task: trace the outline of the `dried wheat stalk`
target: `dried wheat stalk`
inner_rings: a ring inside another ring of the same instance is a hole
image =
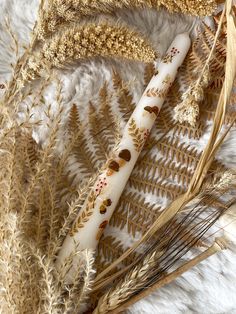
[[[227,242],[225,238],[217,238],[213,244],[207,249],[203,252],[198,255],[181,266],[174,271],[168,274],[162,278],[157,282],[140,293],[131,297],[127,301],[122,304],[117,306],[117,308],[113,310],[111,309],[107,312],[111,314],[116,314],[121,313],[126,309],[135,303],[151,294],[153,292],[170,283],[192,268],[211,256],[225,249],[228,247]],[[107,313],[105,312],[100,312],[103,313]]]
[[[125,276],[125,278],[121,281],[113,288],[110,289],[99,301],[98,305],[96,309],[93,313],[95,314],[102,313],[106,313],[111,310],[115,309],[118,305],[123,303],[126,300],[137,290],[145,285],[146,279],[150,274],[150,269],[155,266],[157,261],[161,254],[161,253],[155,251],[145,257],[144,261],[137,266]]]

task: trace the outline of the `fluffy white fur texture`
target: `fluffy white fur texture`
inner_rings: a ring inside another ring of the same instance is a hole
[[[128,312],[132,313],[181,314],[185,313],[214,314],[236,314],[236,250],[234,244],[231,249],[227,250],[212,257],[202,263],[179,278],[174,282],[166,286],[150,296],[134,305]],[[122,71],[124,78],[129,80],[133,85],[135,99],[139,99],[141,92],[141,82],[139,74],[143,67],[134,63],[93,60],[81,63],[62,73],[61,77],[64,82],[64,89],[65,105],[75,102],[83,108],[91,97],[96,100],[98,92],[104,79],[111,80],[111,65],[118,65]],[[117,18],[133,26],[149,36],[156,48],[163,53],[176,34],[188,30],[192,23],[192,19],[169,15],[162,11],[158,12],[142,10],[134,12],[117,12]],[[37,15],[38,0],[0,0],[0,9],[1,25],[5,24],[3,19],[7,14],[10,18],[13,30],[19,37],[22,43],[28,43],[30,31]],[[9,48],[9,39],[3,27],[0,26],[1,43],[0,52],[0,82],[6,81],[11,74],[10,64],[14,59]],[[219,159],[231,166],[236,167],[236,148],[235,131],[232,131],[218,154]],[[236,243],[236,224],[231,224],[225,228],[225,233],[231,241]],[[224,226],[232,221],[232,215],[221,219],[217,226]],[[133,243],[134,239],[127,239],[127,234],[119,232],[120,240],[127,245],[127,240]],[[204,146],[209,136],[209,132],[199,144],[200,149]],[[40,141],[45,141],[45,134],[36,134]],[[108,233],[118,234],[118,230],[114,229]],[[233,208],[231,214],[236,215],[236,208]],[[50,99],[50,92],[46,98]]]

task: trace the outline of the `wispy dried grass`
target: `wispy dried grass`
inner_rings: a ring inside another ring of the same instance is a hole
[[[58,155],[58,138],[62,124],[63,109],[60,84],[54,99],[58,103],[57,113],[53,116],[49,106],[45,111],[45,120],[48,120],[48,128],[49,134],[47,142],[42,148],[32,137],[32,130],[41,126],[27,120],[20,123],[12,119],[10,113],[6,116],[0,136],[0,159],[2,166],[0,172],[0,185],[1,189],[0,214],[0,265],[1,275],[0,311],[4,313],[71,313],[84,303],[90,290],[94,275],[94,262],[93,251],[77,252],[81,257],[80,267],[74,279],[72,286],[68,286],[62,279],[61,274],[57,274],[54,265],[55,255],[61,244],[61,239],[66,233],[75,212],[78,208],[86,189],[87,185],[80,192],[75,190],[74,192],[66,191],[65,178],[66,165],[70,155],[67,151],[74,146],[70,145],[59,158]],[[71,267],[72,258],[67,262],[67,267]]]

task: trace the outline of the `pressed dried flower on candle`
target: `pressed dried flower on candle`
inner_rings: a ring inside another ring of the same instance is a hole
[[[80,59],[98,56],[105,57],[125,58],[137,61],[148,62],[152,61],[157,58],[157,54],[145,38],[139,34],[123,26],[116,26],[105,23],[99,24],[88,24],[70,29],[66,29],[62,32],[46,42],[41,51],[30,58],[26,66],[22,71],[22,82],[34,79],[46,68],[57,67],[62,67],[67,63]]]

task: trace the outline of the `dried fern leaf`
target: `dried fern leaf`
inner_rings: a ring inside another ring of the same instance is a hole
[[[207,121],[212,121],[214,118],[215,114],[215,110],[216,106],[215,105],[211,105],[208,107],[202,108],[200,112],[201,112],[202,119],[209,120]],[[227,125],[235,124],[235,119],[236,115],[235,111],[231,112],[227,112],[224,119],[224,123]],[[206,104],[209,105],[209,103]]]
[[[155,71],[155,65],[152,61],[152,63],[150,63],[145,66],[144,75],[144,86],[146,87],[149,83],[151,79],[155,73],[156,69]]]
[[[215,31],[208,26],[202,22],[201,27],[198,31],[198,37],[193,41],[192,49],[185,60],[184,65],[180,70],[182,74],[182,78],[187,85],[198,78],[198,74],[202,69],[205,63],[212,48],[215,37]],[[217,39],[213,57],[210,61],[209,66],[211,79],[207,89],[215,89],[216,87],[221,88],[223,83],[224,77],[224,67],[226,59],[226,37],[222,34],[220,34],[218,39]],[[218,25],[216,23],[215,27],[216,29]]]
[[[174,138],[169,137],[158,143],[157,142],[157,146],[164,157],[174,159],[178,162],[182,164],[186,164],[187,167],[195,167],[197,164],[199,159],[200,153],[198,153],[197,149],[193,147],[190,146],[192,145],[187,145],[184,143],[179,142],[179,140]]]
[[[78,131],[78,130],[81,124],[79,115],[78,108],[76,104],[73,104],[70,110],[68,122],[68,129],[69,133],[79,132]]]
[[[168,109],[168,104],[164,104],[164,105],[157,119],[155,125],[155,129],[153,130],[157,131],[156,130],[160,132],[161,133],[167,133],[174,125],[174,121],[173,121],[171,112],[169,108]]]
[[[122,118],[123,118],[125,122],[127,122],[129,118],[135,107],[135,106],[131,92],[127,86],[125,84],[120,75],[117,71],[113,71],[113,75],[112,78],[114,91],[117,98],[118,105],[119,109],[122,114]]]
[[[162,180],[158,178],[151,180],[143,175],[137,176],[139,175],[132,175],[130,178],[129,182],[129,186],[136,189],[140,192],[150,193],[155,195],[157,194],[162,197],[166,197],[173,200],[178,196],[184,193],[185,189],[183,187],[177,186],[173,184],[165,182]]]
[[[94,149],[94,154],[96,158],[97,162],[99,162],[100,166],[105,163],[107,159],[110,152],[109,147],[109,141],[107,137],[101,132],[98,131],[98,127],[100,120],[98,116],[93,114],[95,111],[95,109],[92,103],[90,103],[89,112],[89,124],[90,128],[89,129],[89,133],[92,138],[93,145]]]
[[[110,225],[122,229],[127,225],[128,232],[133,236],[135,236],[137,232],[141,232],[143,234],[148,227],[152,222],[159,214],[160,208],[154,204],[149,204],[151,203],[146,202],[144,197],[136,192],[125,192],[121,197],[116,209],[110,221]]]
[[[93,151],[90,149],[88,140],[86,135],[85,132],[80,132],[83,128],[79,114],[77,105],[73,104],[70,110],[67,126],[67,129],[69,133],[69,135],[72,140],[76,138],[76,141],[73,146],[72,149],[72,153],[74,156],[76,161],[79,165],[81,173],[88,177],[91,177],[96,170],[97,169],[95,165],[96,163],[94,156]]]
[[[171,160],[169,160],[150,156],[152,157],[147,157],[143,158],[141,162],[135,168],[135,173],[141,173],[145,175],[147,175],[151,178],[154,178],[158,176],[159,178],[175,180],[177,184],[184,186],[187,186],[191,179],[193,172],[189,167],[184,166],[181,164],[177,165],[175,161]]]
[[[114,147],[115,143],[115,139],[119,136],[119,132],[117,129],[117,122],[115,115],[112,110],[111,103],[112,98],[110,94],[111,93],[108,93],[107,83],[105,82],[104,86],[101,88],[99,93],[100,99],[100,108],[98,114],[100,118],[100,123],[98,127],[98,132],[102,132],[109,142],[108,149],[109,150],[110,150]]]
[[[112,236],[105,236],[107,237],[102,237],[100,242],[99,243],[98,254],[99,252],[100,257],[101,257],[105,260],[107,264],[109,264],[122,254],[125,250],[125,249],[121,242],[116,238]],[[126,266],[132,263],[134,259],[136,259],[138,255],[135,253],[135,254],[130,256],[125,262],[124,265]]]

